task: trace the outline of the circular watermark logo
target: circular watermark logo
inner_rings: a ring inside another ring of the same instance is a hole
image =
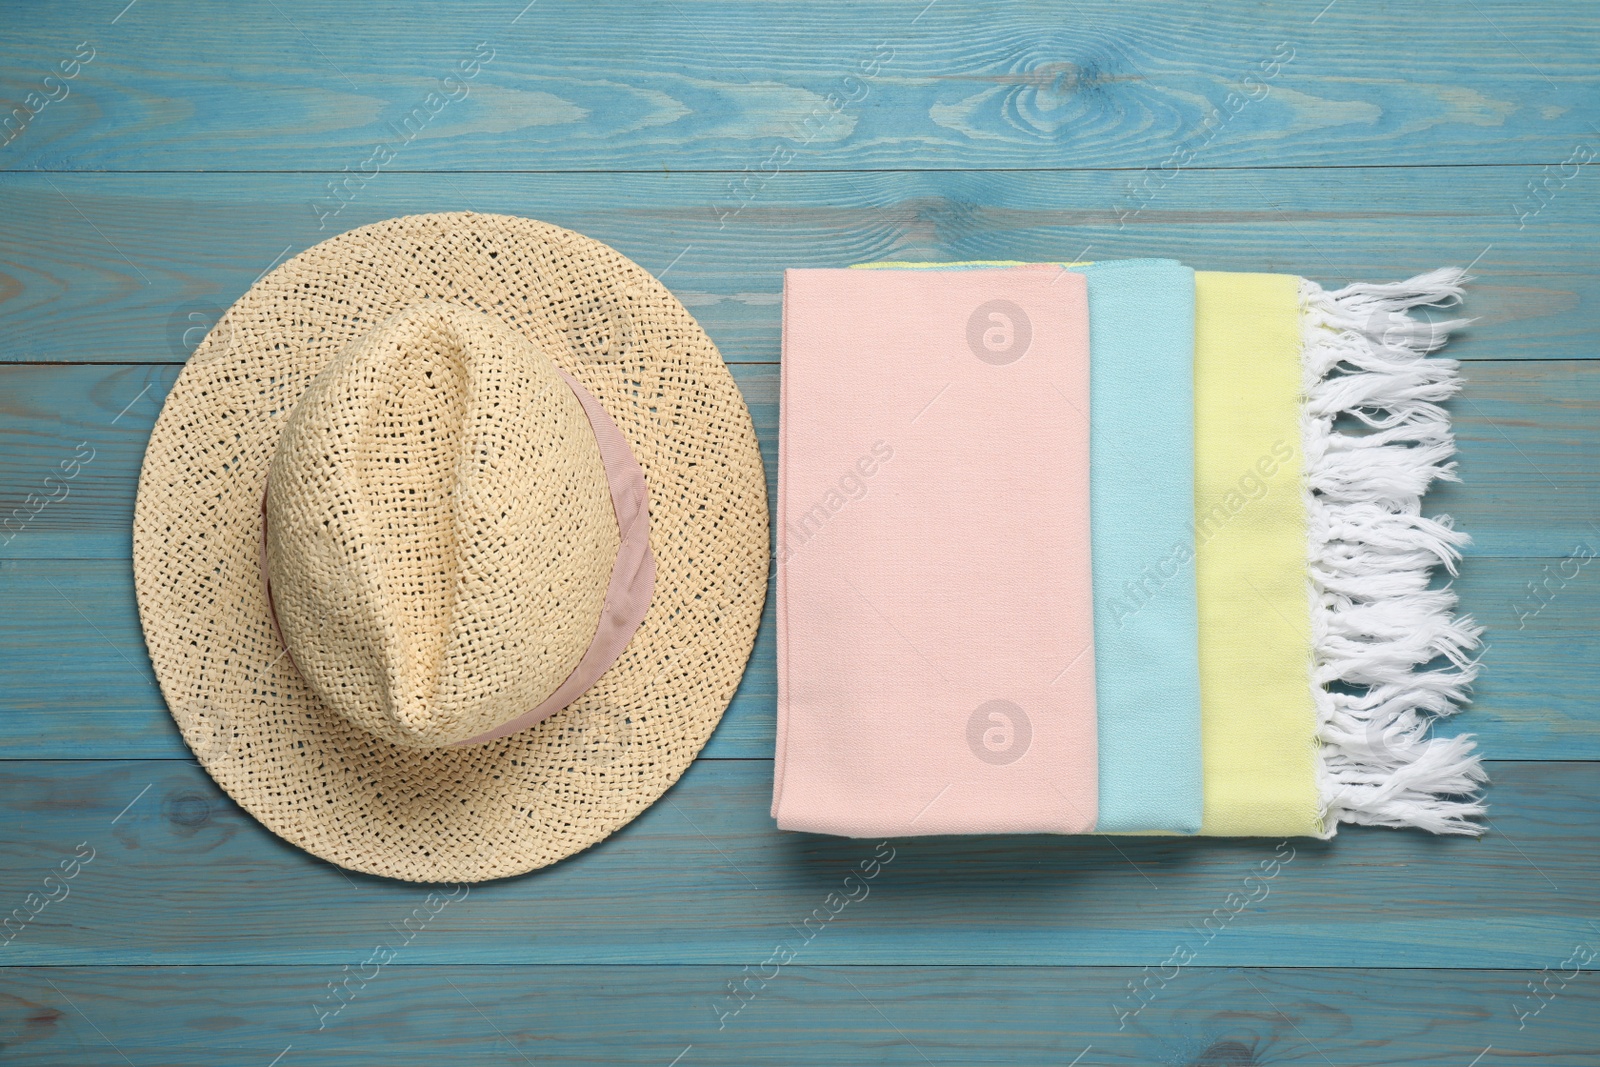
[[[1014,363],[1025,355],[1031,344],[1032,335],[1030,318],[1022,308],[1010,300],[996,299],[984,303],[974,310],[967,323],[967,341],[975,356],[986,363],[998,366]]]
[[[195,707],[186,739],[189,743],[192,752],[204,767],[231,757],[235,741],[232,717],[225,709],[219,709],[206,699],[201,698]]]
[[[626,759],[633,753],[641,732],[639,724],[630,716],[613,713],[606,715],[595,715],[575,727],[581,761],[589,767],[606,768]]]
[[[1442,346],[1449,337],[1448,323],[1429,320],[1404,311],[1379,310],[1370,313],[1364,321],[1360,331],[1383,347],[1430,353]]]
[[[980,761],[995,765],[1006,765],[1015,762],[1025,754],[1030,746],[1032,733],[1029,718],[1020,706],[1010,700],[991,700],[977,707],[967,721],[966,736],[969,748]]]
[[[223,314],[224,309],[213,301],[198,300],[185,303],[174,309],[167,319],[167,333],[168,347],[172,354],[186,358],[191,354]]]

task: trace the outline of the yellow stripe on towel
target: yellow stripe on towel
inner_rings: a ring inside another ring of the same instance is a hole
[[[1313,699],[1304,461],[1301,445],[1302,332],[1298,278],[1290,275],[1196,272],[1195,377],[1196,475],[1196,575],[1198,584],[1204,797],[1203,834],[1214,836],[1322,836],[1317,714]]]

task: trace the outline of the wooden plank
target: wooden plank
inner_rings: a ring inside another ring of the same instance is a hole
[[[1600,208],[1591,167],[1559,181],[1538,167],[1400,168],[1384,169],[1187,171],[1152,179],[1129,172],[779,174],[762,184],[742,211],[725,216],[727,175],[677,173],[560,175],[382,174],[321,230],[312,208],[328,176],[312,173],[253,175],[0,174],[7,224],[0,239],[0,361],[181,362],[221,311],[274,263],[346,228],[406,213],[469,208],[541,217],[605,240],[665,279],[734,363],[777,361],[782,270],[888,259],[1177,257],[1207,269],[1289,271],[1332,285],[1396,279],[1444,264],[1475,265],[1468,312],[1479,320],[1450,349],[1461,359],[1593,358],[1600,324],[1600,280],[1588,249],[1600,241]],[[1545,184],[1532,215],[1524,194],[1529,181]]]
[[[132,510],[143,447],[177,368],[0,365],[0,558],[128,558]],[[1464,394],[1452,407],[1460,446],[1461,485],[1441,484],[1427,500],[1429,511],[1451,513],[1473,537],[1472,556],[1563,557],[1600,533],[1600,363],[1585,361],[1534,363],[1509,361],[1474,363]],[[751,408],[769,477],[769,494],[775,494],[778,371],[769,365],[733,365],[733,372]]]
[[[129,565],[125,560],[27,560],[0,562],[0,710],[0,759],[169,759],[189,756],[164,707],[147,659],[135,607]],[[1568,558],[1486,558],[1470,560],[1458,584],[1464,609],[1490,628],[1483,673],[1468,711],[1440,727],[1441,733],[1474,732],[1485,754],[1498,759],[1600,759],[1600,703],[1592,695],[1593,666],[1600,658],[1600,566],[1581,555]],[[773,603],[769,590],[767,609],[742,685],[701,758],[772,758],[776,695]],[[1600,546],[1590,537],[1591,554]]]
[[[1021,3],[927,4],[926,0],[821,0],[700,4],[600,2],[535,6],[482,0],[385,5],[376,18],[347,19],[310,0],[231,5],[226,50],[218,47],[214,14],[181,6],[47,6],[16,22],[0,50],[9,110],[77,52],[93,56],[37,115],[22,114],[0,160],[6,167],[63,170],[357,169],[364,161],[406,169],[756,169],[778,148],[786,165],[815,168],[920,167],[1158,166],[1181,144],[1205,164],[1554,163],[1595,133],[1585,118],[1595,102],[1600,23],[1588,4],[1486,0],[1385,5],[1380,22],[1356,6],[1308,2],[1271,6],[1226,0],[1193,9],[1150,1],[1081,0],[1069,10]],[[392,158],[371,155],[378,144],[392,146]]]
[[[1459,482],[1437,484],[1424,502],[1429,514],[1450,513],[1475,542],[1466,551],[1475,556],[1565,556],[1585,544],[1591,553],[1600,548],[1600,380],[1587,372],[1587,361],[1526,363],[1474,363],[1466,368],[1463,393],[1451,403],[1452,421],[1457,438]]]
[[[139,1067],[262,1067],[281,1053],[283,1067],[368,1067],[372,1064],[586,1064],[690,1067],[883,1063],[1109,1065],[1189,1064],[1199,1067],[1322,1063],[1373,1065],[1503,1063],[1530,1056],[1546,1067],[1590,1067],[1600,1059],[1600,979],[1551,962],[1551,972],[1195,968],[1177,973],[1119,1030],[1118,995],[1146,977],[1138,968],[811,967],[751,968],[772,977],[734,1003],[725,987],[746,977],[732,967],[390,966],[374,971],[352,956],[352,969],[371,981],[352,981],[346,1005],[332,1016],[327,983],[345,979],[337,967],[117,968],[30,968],[11,971],[0,1011],[8,1064],[23,1067],[124,1060]],[[1588,931],[1574,936],[1599,953],[1600,938]]]
[[[0,558],[18,558],[36,554],[68,558],[113,555],[131,558],[130,530],[139,469],[152,427],[180,368],[168,366],[12,366],[0,370],[0,509]]]
[[[1332,842],[1014,837],[906,839],[889,844],[778,832],[768,816],[772,766],[763,760],[698,761],[669,795],[608,841],[545,872],[477,887],[438,911],[406,947],[406,964],[541,964],[700,963],[737,968],[760,962],[787,940],[803,939],[806,965],[1162,966],[1180,945],[1202,966],[1539,968],[1564,960],[1600,907],[1600,763],[1493,763],[1493,831],[1481,839],[1438,839],[1414,832],[1348,829]],[[65,858],[93,850],[62,900],[44,907],[5,948],[9,965],[318,964],[358,963],[429,899],[427,887],[346,874],[276,839],[233,806],[194,764],[180,761],[16,761],[0,777],[0,893],[22,903]],[[847,884],[845,877],[876,856],[875,878]],[[807,917],[823,930],[806,939]]]

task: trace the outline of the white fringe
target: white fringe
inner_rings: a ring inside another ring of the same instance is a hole
[[[1457,361],[1428,358],[1464,320],[1429,323],[1407,314],[1415,306],[1458,304],[1466,277],[1460,269],[1443,268],[1392,285],[1357,284],[1332,292],[1302,280],[1306,408],[1301,428],[1306,462],[1314,663],[1313,690],[1320,718],[1322,799],[1328,838],[1341,822],[1419,828],[1442,834],[1481,834],[1475,819],[1486,811],[1477,793],[1486,778],[1470,737],[1429,738],[1430,723],[1459,709],[1475,676],[1480,626],[1452,613],[1458,599],[1450,589],[1429,589],[1431,569],[1441,563],[1453,575],[1466,538],[1447,517],[1423,517],[1420,498],[1435,479],[1454,480],[1454,438],[1442,403],[1459,390]],[[1362,424],[1355,434],[1334,428],[1342,415]]]

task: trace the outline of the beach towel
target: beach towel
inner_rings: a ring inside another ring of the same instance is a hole
[[[1087,289],[1084,276],[1056,271],[982,270],[951,272],[791,270],[785,276],[778,512],[778,725],[773,814],[781,828],[852,836],[1089,831],[1096,825],[1097,777],[1094,631],[1089,509],[1090,386]]]
[[[1460,270],[1441,269],[1399,283],[1351,285],[1333,292],[1298,276],[1199,272],[1195,276],[1194,435],[1195,490],[1192,532],[1199,626],[1203,833],[1218,836],[1332,836],[1341,822],[1419,828],[1437,833],[1480,834],[1482,770],[1471,736],[1430,737],[1433,722],[1460,709],[1476,675],[1480,627],[1456,613],[1451,589],[1430,587],[1436,565],[1453,572],[1467,538],[1446,516],[1424,517],[1421,499],[1434,480],[1455,478],[1449,416],[1441,405],[1460,389],[1457,362],[1430,356],[1464,320],[1430,321],[1412,314],[1417,308],[1459,303],[1465,278]],[[994,261],[970,264],[875,264],[867,266],[1057,269],[1063,266]]]

